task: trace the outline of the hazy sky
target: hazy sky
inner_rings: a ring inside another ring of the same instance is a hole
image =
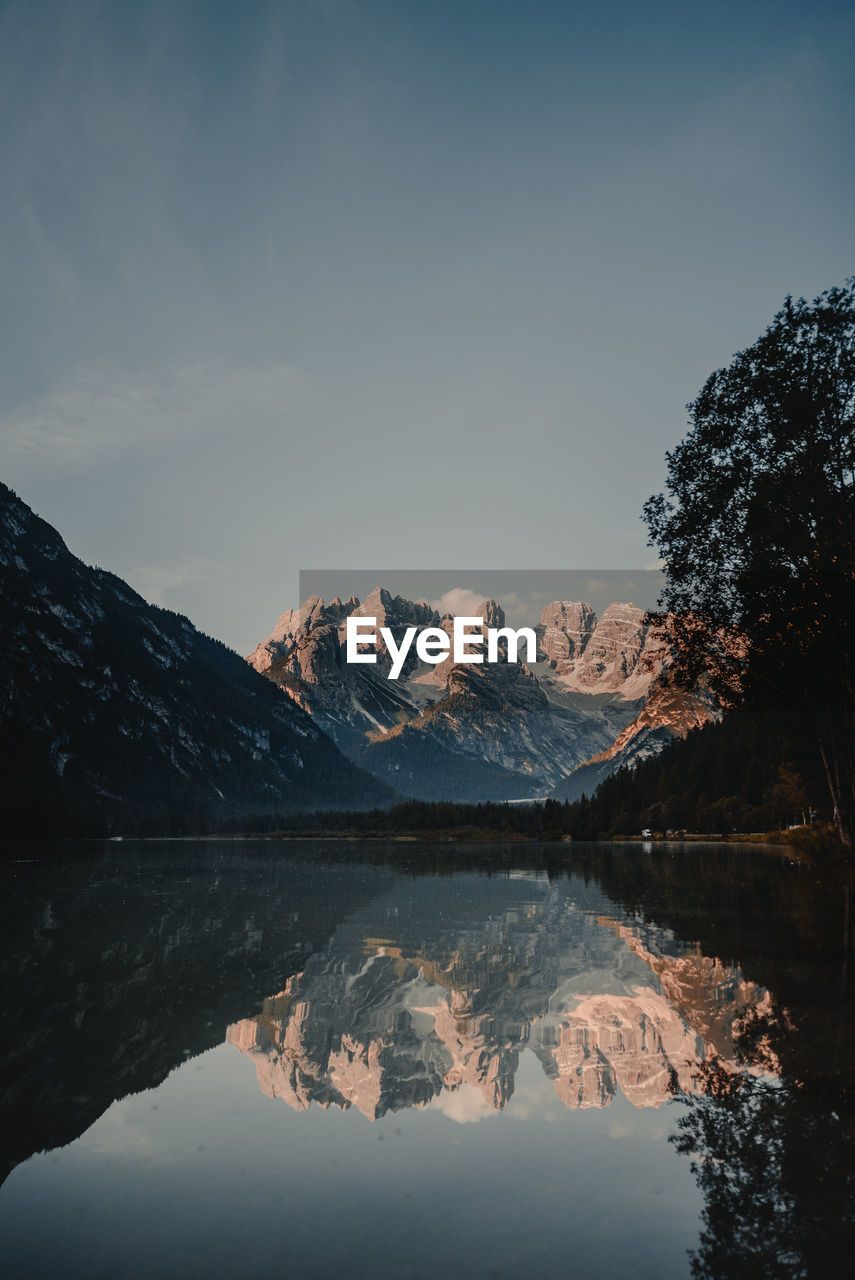
[[[711,371],[760,334],[788,292],[811,296],[853,274],[855,10],[847,3],[591,4],[482,0],[295,0],[0,2],[0,135],[2,139],[0,400],[3,476],[85,559],[117,571],[150,598],[186,613],[202,628],[247,653],[296,600],[300,567],[459,565],[464,589],[467,567],[615,569],[651,563],[639,508],[665,480],[664,454],[685,432],[685,406]]]

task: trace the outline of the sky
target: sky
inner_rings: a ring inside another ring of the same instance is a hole
[[[446,0],[135,0],[134,4],[0,0],[0,475],[87,560],[117,572],[150,599],[186,614],[200,627],[246,654],[297,601],[301,568],[459,566],[459,590],[478,589],[469,569],[640,569],[655,562],[639,512],[666,479],[665,454],[686,432],[686,408],[708,375],[761,334],[787,295],[812,297],[855,273],[852,209],[855,205],[855,9],[848,3],[566,3]]]

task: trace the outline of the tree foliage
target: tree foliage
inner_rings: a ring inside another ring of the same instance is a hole
[[[819,748],[843,844],[851,850],[855,837],[855,492],[855,277],[810,302],[788,298],[763,336],[710,377],[690,408],[690,431],[668,457],[667,493],[653,496],[643,509],[651,540],[665,560],[667,583],[660,601],[679,654],[675,677],[690,683],[703,674],[725,705],[785,706]]]

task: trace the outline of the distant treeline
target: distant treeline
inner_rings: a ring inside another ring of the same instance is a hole
[[[703,833],[765,832],[815,819],[830,820],[827,790],[813,747],[793,736],[785,717],[732,712],[719,723],[711,723],[666,747],[662,753],[606,779],[591,798],[584,798],[570,809],[571,834],[580,838],[607,837],[648,828],[654,831],[681,830]]]
[[[635,769],[622,769],[600,785],[594,795],[572,803],[550,800],[530,804],[430,802],[407,801],[386,810],[305,813],[298,815],[266,815],[251,824],[254,832],[372,837],[420,836],[464,839],[591,840],[637,835],[645,828],[661,834],[671,831],[729,835],[739,832],[767,832],[808,821],[830,819],[823,780],[817,766],[799,743],[788,741],[786,722],[734,712],[717,724],[708,725],[669,745],[660,755],[641,762]],[[232,823],[233,831],[246,831],[246,824]]]

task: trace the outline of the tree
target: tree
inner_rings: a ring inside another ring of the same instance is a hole
[[[679,1096],[684,1109],[671,1140],[679,1153],[690,1157],[692,1172],[704,1197],[699,1245],[691,1254],[691,1275],[699,1280],[802,1280],[829,1275],[828,1259],[849,1256],[855,1243],[855,1178],[852,1171],[855,1140],[845,1082],[812,1078],[795,1082],[753,1055],[748,1060],[761,1071],[737,1070],[713,1056],[699,1065],[694,1076],[697,1093]]]
[[[817,743],[845,856],[851,858],[855,841],[855,442],[855,277],[810,302],[788,298],[764,334],[725,368],[713,373],[689,409],[691,430],[668,455],[667,493],[652,496],[643,509],[651,540],[665,561],[666,584],[658,617],[678,650],[674,678],[688,684],[704,675],[726,707],[742,705],[786,708],[796,730]]]

